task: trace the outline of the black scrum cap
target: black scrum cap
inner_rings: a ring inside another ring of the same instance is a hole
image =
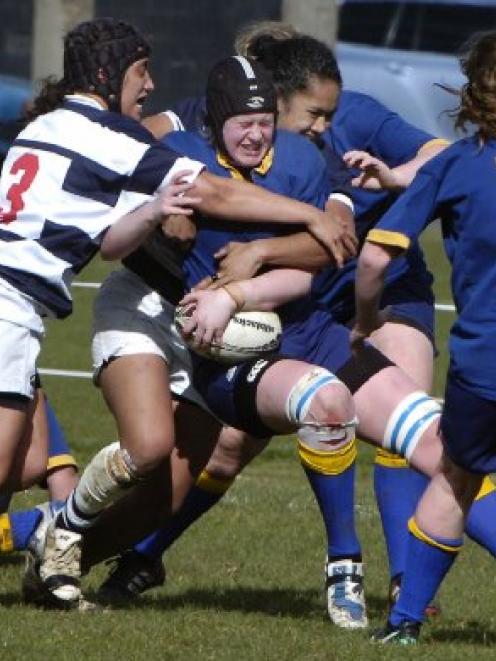
[[[97,94],[106,100],[111,110],[120,112],[120,98],[124,76],[128,67],[136,61],[149,56],[151,49],[145,38],[132,25],[110,18],[103,18],[81,23],[66,35],[64,43],[64,79],[68,87],[74,91],[85,91]]]
[[[222,145],[222,127],[226,120],[234,115],[262,112],[277,113],[277,98],[271,75],[260,62],[240,56],[232,56],[217,63],[212,69],[208,77],[206,93],[207,119],[217,141]]]

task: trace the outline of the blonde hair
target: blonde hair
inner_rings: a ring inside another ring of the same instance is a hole
[[[267,20],[249,23],[239,30],[235,37],[234,44],[234,49],[237,54],[247,57],[251,56],[250,50],[253,42],[261,37],[270,37],[275,40],[286,40],[300,35],[300,32],[293,25],[279,21]]]

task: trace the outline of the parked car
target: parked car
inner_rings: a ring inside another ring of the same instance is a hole
[[[0,75],[0,160],[3,158],[12,140],[20,129],[19,121],[22,117],[26,105],[32,97],[32,87],[31,82],[23,78],[7,75]]]
[[[462,47],[473,34],[496,26],[496,1],[472,0],[451,1],[439,0],[342,0],[339,4],[339,28],[336,52],[343,78],[345,88],[369,94],[397,112],[408,121],[431,133],[452,139],[456,138],[452,120],[446,111],[456,108],[458,99],[438,85],[459,89],[465,81],[460,71],[458,56]]]

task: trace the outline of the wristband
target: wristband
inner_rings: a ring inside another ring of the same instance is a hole
[[[222,287],[232,299],[235,303],[236,307],[235,308],[235,312],[242,310],[245,304],[245,298],[239,287],[234,283],[229,283]]]

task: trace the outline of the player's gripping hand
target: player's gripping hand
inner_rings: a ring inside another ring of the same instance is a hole
[[[347,232],[341,223],[337,223],[329,222],[328,216],[322,211],[315,209],[316,212],[307,224],[307,229],[328,252],[333,259],[337,267],[341,268],[348,255],[348,251],[346,247],[346,238]]]
[[[159,224],[163,222],[166,217],[172,214],[177,214],[184,217],[193,213],[191,206],[201,203],[201,198],[186,195],[193,185],[183,178],[189,175],[191,171],[181,171],[171,178],[169,184],[165,186],[149,201],[118,219],[109,227],[102,240],[100,247],[101,256],[105,260],[111,260],[122,259],[138,248],[142,243]]]
[[[160,190],[153,200],[148,203],[151,205],[151,214],[156,224],[162,223],[167,216],[176,215],[192,215],[193,211],[192,207],[201,203],[201,198],[186,195],[187,192],[193,188],[194,183],[184,180],[192,171],[180,171],[172,177],[169,183]]]
[[[352,185],[370,190],[398,190],[401,186],[394,171],[378,158],[374,157],[367,152],[358,150],[352,150],[347,152],[343,155],[343,159],[347,166],[359,169],[361,172],[358,176],[352,179]]]
[[[218,289],[233,281],[246,280],[256,275],[263,264],[262,256],[259,249],[259,242],[255,240],[250,242],[241,242],[231,241],[217,251],[214,256],[218,261],[218,270],[214,277],[208,276],[195,285],[194,291],[207,288],[212,289]]]
[[[345,252],[345,260],[356,256],[358,249],[358,240],[355,229],[354,215],[351,209],[346,205],[337,200],[329,199],[324,212],[332,223],[337,223],[340,227],[342,231],[342,241]]]
[[[191,340],[194,347],[200,349],[206,348],[212,344],[221,344],[224,332],[232,316],[236,310],[236,302],[224,288],[216,290],[207,289],[191,291],[184,296],[179,305],[192,308],[191,316],[183,328],[183,335]]]
[[[195,239],[197,231],[196,223],[193,216],[187,217],[185,215],[173,214],[166,217],[161,225],[162,233],[182,252],[186,252],[191,249]]]

